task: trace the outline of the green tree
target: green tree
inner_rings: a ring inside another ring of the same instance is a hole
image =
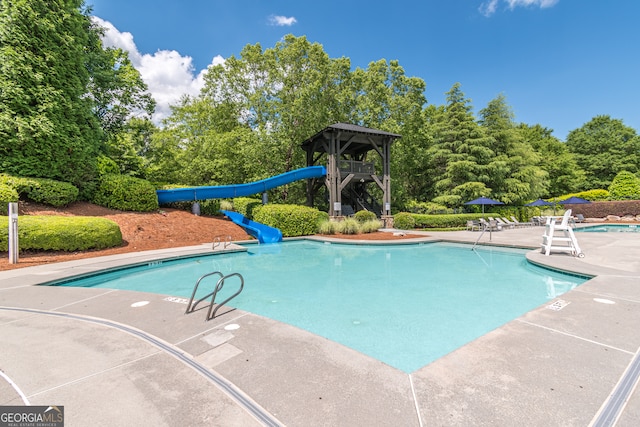
[[[353,107],[348,118],[349,122],[402,135],[401,139],[395,141],[392,146],[391,165],[393,176],[392,180],[394,204],[403,204],[405,200],[412,199],[418,200],[425,195],[421,184],[429,181],[419,178],[425,174],[426,154],[430,138],[425,132],[425,117],[423,107],[426,102],[424,94],[426,83],[420,78],[407,76],[397,60],[381,60],[370,63],[366,69],[357,68],[353,73],[352,82]],[[372,152],[373,156],[366,161],[376,161],[380,158]]]
[[[238,120],[234,107],[230,104],[213,105],[204,98],[190,99],[185,97],[179,106],[173,107],[173,114],[164,122],[165,126],[153,135],[147,155],[152,164],[147,173],[152,180],[189,185],[222,185],[249,182],[266,177],[265,170],[270,169],[271,157],[268,153],[274,149],[263,144],[264,139],[260,140],[257,133]]]
[[[150,120],[155,108],[155,103],[139,73],[130,62],[127,52],[120,49],[108,48],[104,49],[98,36],[104,31],[94,25],[91,32],[93,50],[88,53],[88,65],[91,72],[91,76],[87,89],[94,102],[93,112],[101,122],[101,126],[108,139],[112,137],[125,128],[129,119],[133,118]]]
[[[489,181],[485,183],[492,188],[494,196],[506,203],[517,204],[540,196],[546,192],[548,174],[539,166],[540,157],[517,129],[513,121],[513,113],[504,96],[500,95],[489,102],[487,106],[479,112],[479,123],[487,132],[491,139],[487,140],[493,155],[486,168]]]
[[[368,69],[351,70],[349,58],[330,58],[319,43],[309,43],[306,38],[287,35],[272,48],[264,49],[258,44],[245,46],[239,57],[231,56],[223,64],[210,68],[205,76],[205,87],[198,97],[185,99],[175,108],[163,131],[154,137],[150,154],[153,158],[151,173],[158,178],[161,170],[165,180],[204,180],[224,183],[243,182],[264,178],[307,165],[304,151],[299,148],[300,143],[326,126],[338,122],[350,122],[374,127],[408,136],[407,141],[413,141],[421,131],[424,81],[407,77],[397,61],[380,61],[371,63]],[[271,200],[298,202],[305,200],[305,187],[301,184],[293,184],[272,190]],[[191,170],[196,164],[200,170],[186,176],[179,170]],[[226,172],[221,176],[221,164]],[[203,153],[207,153],[207,160],[202,159]]]
[[[577,163],[573,154],[569,152],[565,143],[552,136],[552,130],[539,125],[532,125],[520,124],[517,129],[525,140],[530,144],[532,148],[539,156],[540,161],[539,166],[548,173],[548,177],[546,191],[530,198],[540,197],[547,198],[580,191],[584,186],[585,174],[583,170]]]
[[[346,120],[352,108],[350,61],[346,58],[330,59],[319,43],[310,43],[306,38],[287,35],[275,47],[264,50],[259,44],[245,46],[239,58],[232,56],[226,60],[225,64],[210,68],[205,76],[205,86],[200,97],[215,107],[225,103],[236,112],[237,120],[245,124],[255,132],[260,142],[259,146],[269,150],[261,153],[262,178],[306,165],[304,153],[299,147],[300,142],[312,135],[323,127],[333,123]],[[293,184],[277,188],[274,192],[278,200],[304,201],[304,185]]]
[[[387,61],[382,59],[370,63],[366,69],[357,68],[353,73],[353,107],[347,119],[351,122],[364,126],[396,133],[404,132],[410,135],[418,132],[423,122],[422,111],[426,100],[424,94],[426,83],[420,78],[407,76],[403,68],[397,60]]]
[[[149,118],[142,118],[132,117],[122,125],[119,125],[120,129],[109,137],[106,144],[106,154],[116,165],[120,174],[129,175],[140,178],[147,178],[148,158],[152,135],[157,131],[156,127]]]
[[[443,107],[437,107],[433,105],[429,105],[420,112],[421,117],[412,122],[409,126],[405,125],[398,133],[402,135],[401,139],[395,141],[391,149],[392,191],[393,202],[395,206],[402,206],[412,200],[422,202],[429,201],[433,195],[433,184],[432,173],[429,168],[431,160],[429,149],[433,143],[433,136],[435,132],[435,124],[443,113]],[[415,123],[418,128],[413,128]]]
[[[640,171],[640,138],[634,129],[623,124],[622,120],[614,119],[607,115],[601,115],[595,117],[581,127],[570,132],[567,137],[567,147],[575,156],[577,163],[586,173],[585,189],[592,189],[607,188],[618,173],[625,170],[634,173]]]
[[[323,126],[346,119],[353,103],[347,91],[350,87],[350,62],[347,58],[330,59],[319,43],[310,43],[306,38],[287,35],[272,48],[263,50],[260,44],[246,46],[238,58],[232,56],[222,65],[212,67],[206,75],[203,96],[215,106],[220,103],[234,103],[240,118],[257,132],[268,132],[281,141],[283,172],[301,165],[303,151],[298,148],[299,143],[316,132]]]
[[[620,171],[614,178],[609,188],[609,195],[612,200],[635,200],[640,199],[640,178],[628,171]]]
[[[488,185],[490,181],[487,166],[495,156],[490,147],[492,143],[491,137],[487,136],[486,130],[477,124],[471,110],[470,100],[465,97],[460,84],[456,83],[447,94],[447,101],[441,118],[435,126],[434,144],[429,148],[430,162],[430,171],[432,175],[434,195],[434,201],[451,205],[459,205],[463,202],[479,196],[487,196],[491,194],[491,189]]]
[[[71,182],[82,187],[95,176],[95,164],[102,136],[99,121],[93,111],[93,102],[86,95],[90,77],[85,53],[90,44],[91,22],[82,0],[49,1],[41,0],[0,1],[0,170],[19,175],[50,178]]]
[[[155,103],[139,73],[134,67],[128,56],[128,52],[114,48],[104,48],[101,40],[105,30],[93,21],[89,33],[90,43],[86,51],[87,65],[91,76],[86,90],[94,103],[93,111],[100,122],[105,143],[104,150],[106,155],[116,162],[121,173],[143,178],[145,174],[144,153],[149,144],[149,137],[155,128],[150,119],[155,109]]]

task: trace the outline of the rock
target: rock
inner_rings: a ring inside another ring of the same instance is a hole
[[[620,221],[621,218],[619,216],[613,215],[607,215],[606,220],[607,221]]]

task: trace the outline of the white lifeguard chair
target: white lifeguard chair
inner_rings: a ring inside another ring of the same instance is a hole
[[[568,209],[564,214],[560,223],[556,223],[556,218],[549,218],[545,226],[545,231],[543,235],[542,248],[542,253],[547,256],[553,251],[567,252],[571,252],[573,256],[581,258],[585,256],[582,252],[579,246],[571,225],[568,223],[571,216],[571,209]]]

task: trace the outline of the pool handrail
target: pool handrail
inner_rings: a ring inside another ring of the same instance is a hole
[[[214,271],[203,275],[198,279],[194,287],[190,300],[189,300],[185,314],[188,314],[194,311],[196,306],[201,302],[211,297],[211,301],[208,309],[207,316],[205,320],[208,321],[215,317],[216,313],[221,307],[241,293],[244,287],[244,277],[239,273],[233,273],[225,275],[219,271]],[[226,280],[232,277],[239,277],[240,281],[240,286],[238,291],[220,303],[215,304],[215,299],[217,295],[222,289]],[[221,276],[216,283],[213,291],[198,300],[194,303],[193,301],[197,292],[198,287],[203,279],[215,275]],[[214,305],[216,306],[214,310]]]

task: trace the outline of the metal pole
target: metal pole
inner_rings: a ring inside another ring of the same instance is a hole
[[[18,252],[19,248],[18,235],[18,203],[9,203],[8,243],[9,261],[10,264],[18,264]]]

